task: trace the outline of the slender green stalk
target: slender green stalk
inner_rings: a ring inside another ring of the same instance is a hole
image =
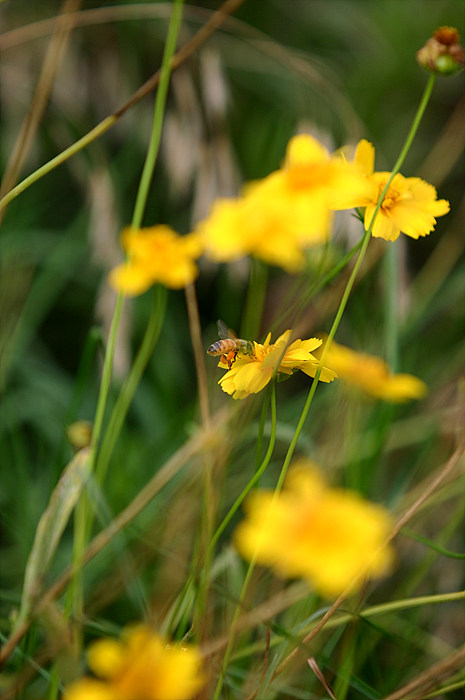
[[[211,548],[212,550],[219,537],[246,496],[257,482],[267,467],[273,451],[276,433],[276,398],[275,379],[272,383],[271,408],[271,431],[270,440],[267,452],[263,461],[253,477],[238,497],[212,539]],[[213,699],[216,700],[220,697],[226,671],[233,648],[235,640],[235,629],[237,621],[242,610],[243,604],[250,580],[255,567],[255,557],[250,563],[243,583],[239,600],[236,606],[233,618],[231,622],[229,638],[228,644],[225,653],[220,674]]]
[[[429,79],[424,91],[420,104],[400,154],[394,166],[393,170],[380,195],[370,223],[362,238],[360,251],[353,269],[348,281],[321,356],[318,369],[308,395],[294,434],[287,452],[282,471],[276,487],[277,492],[281,489],[289,465],[317,388],[318,382],[327,352],[339,326],[351,292],[365,255],[371,235],[373,226],[385,196],[395,176],[399,171],[407,155],[432,92],[436,76],[432,74]]]
[[[159,86],[157,91],[152,128],[151,138],[141,178],[131,225],[136,228],[141,226],[146,206],[149,188],[151,183],[161,138],[162,127],[168,89],[172,67],[171,62],[175,52],[182,14],[183,0],[173,0],[173,9],[163,56]]]
[[[150,142],[142,175],[132,219],[132,226],[137,227],[141,225],[147,199],[148,191],[153,174],[159,145],[168,84],[171,70],[171,63],[174,53],[181,19],[183,0],[174,0],[172,13],[162,62],[160,84],[155,101],[153,125]],[[81,620],[83,608],[82,559],[90,533],[89,496],[84,492],[75,511],[75,523],[72,560],[73,574],[70,583],[68,600],[75,619]],[[89,454],[89,461],[91,470],[95,469],[112,375],[114,354],[118,329],[123,305],[123,295],[119,293],[116,300],[105,356]],[[104,455],[105,460],[110,453],[122,423],[121,418],[130,393],[136,391],[133,381],[128,390],[123,395],[116,414]],[[142,369],[142,359],[135,368],[131,376],[132,380],[139,380]],[[143,349],[151,344],[147,338],[153,330],[149,325],[142,345]],[[107,461],[103,461],[99,471],[105,473]],[[139,358],[145,358],[145,349],[143,354],[139,353]]]
[[[263,441],[265,424],[268,411],[270,394],[268,390],[266,392],[265,398],[262,405],[259,424],[256,445],[256,472],[260,467],[262,461]],[[272,391],[274,388],[274,381],[272,384]]]
[[[55,157],[36,170],[8,192],[5,196],[0,199],[0,210],[4,209],[9,203],[37,181],[93,142],[106,132],[131,108],[154,89],[159,83],[159,72],[157,71],[114,113],[103,120],[77,141]],[[221,6],[199,30],[175,55],[171,63],[171,68],[177,68],[193,54],[227,18],[230,14],[236,10],[244,0],[226,0]]]
[[[0,201],[0,210],[4,209],[9,203],[23,192],[30,186],[90,144],[101,136],[114,125],[120,116],[115,114],[107,117],[76,142],[32,173],[10,190]]]
[[[393,373],[398,369],[399,359],[399,274],[398,270],[399,258],[399,250],[398,246],[390,245],[387,250],[383,262],[384,268],[385,308],[386,360]]]
[[[251,261],[249,285],[248,286],[247,295],[241,328],[241,337],[249,339],[256,338],[260,329],[260,325],[266,293],[268,270],[267,266],[253,257]]]
[[[98,483],[103,483],[112,453],[128,410],[147,364],[151,357],[162,327],[165,312],[167,295],[165,287],[158,285],[155,289],[151,315],[148,322],[144,337],[136,357],[126,378],[119,394],[107,425],[98,457],[95,472]]]
[[[430,539],[418,534],[407,528],[403,528],[402,533],[403,534],[423,544],[441,554],[449,558],[458,559],[465,559],[465,553],[460,553],[454,552],[445,548],[431,540]]]
[[[377,605],[368,607],[361,611],[356,613],[346,613],[335,616],[326,623],[326,629],[336,629],[353,622],[357,619],[364,620],[418,607],[462,601],[465,600],[465,591],[455,591],[449,593],[406,598]],[[263,642],[261,642],[251,644],[235,653],[233,658],[238,660],[251,655],[263,649]],[[298,627],[299,638],[296,637],[295,641],[299,643],[301,634],[311,631],[317,623],[315,618],[311,620],[313,621],[304,627]],[[278,634],[270,640],[270,649],[282,643],[282,634]],[[321,615],[326,612],[323,608]]]
[[[214,546],[247,495],[256,483],[257,483],[267,467],[272,455],[274,447],[276,435],[276,398],[275,381],[273,381],[271,399],[271,429],[270,440],[266,454],[260,466],[257,470],[252,478],[237,498],[213,536],[210,545],[210,549],[213,550]]]
[[[233,618],[231,622],[229,638],[222,665],[219,678],[217,684],[214,695],[212,700],[218,700],[223,686],[225,676],[235,641],[235,630],[238,619],[243,607],[244,600],[248,587],[249,583],[255,567],[255,559],[252,559],[249,565],[242,588],[239,600],[237,604]]]

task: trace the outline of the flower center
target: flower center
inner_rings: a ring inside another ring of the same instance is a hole
[[[391,186],[390,186],[384,198],[381,206],[382,210],[387,211],[391,209],[398,201],[400,197],[400,192]],[[380,184],[378,194],[378,200],[381,193],[384,188],[386,183],[382,183],[384,184]]]

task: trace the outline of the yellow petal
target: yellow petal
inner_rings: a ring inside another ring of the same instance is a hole
[[[313,137],[307,134],[295,135],[289,142],[286,151],[286,166],[305,165],[316,163],[320,163],[329,160],[329,153],[326,148]]]
[[[110,285],[117,290],[128,296],[141,294],[146,291],[154,282],[153,278],[149,271],[144,267],[128,262],[118,266],[111,271],[108,278]]]
[[[382,238],[388,241],[395,241],[398,237],[400,233],[400,230],[383,212],[381,208],[377,214],[372,229],[372,236]],[[372,207],[367,207],[365,214],[365,228],[367,229],[374,214],[375,208],[374,206]]]
[[[115,700],[115,694],[113,689],[108,685],[106,683],[89,678],[83,678],[71,684],[64,692],[64,700]]]
[[[356,148],[354,160],[355,165],[358,167],[363,174],[369,176],[373,174],[374,170],[375,154],[375,150],[372,144],[363,138],[358,144]]]

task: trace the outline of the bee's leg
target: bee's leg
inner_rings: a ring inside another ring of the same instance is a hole
[[[231,350],[226,356],[226,362],[227,360],[229,371],[231,368],[232,364],[236,358],[237,353],[235,350]]]

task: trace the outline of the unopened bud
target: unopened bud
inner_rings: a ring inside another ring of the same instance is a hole
[[[66,435],[73,449],[77,451],[91,444],[92,432],[92,425],[90,422],[83,420],[79,420],[66,427]]]
[[[443,75],[451,75],[456,73],[464,67],[465,63],[465,55],[463,47],[459,43],[460,38],[458,31],[454,27],[442,26],[437,29],[433,35],[417,53],[416,55],[418,63],[427,70]]]

